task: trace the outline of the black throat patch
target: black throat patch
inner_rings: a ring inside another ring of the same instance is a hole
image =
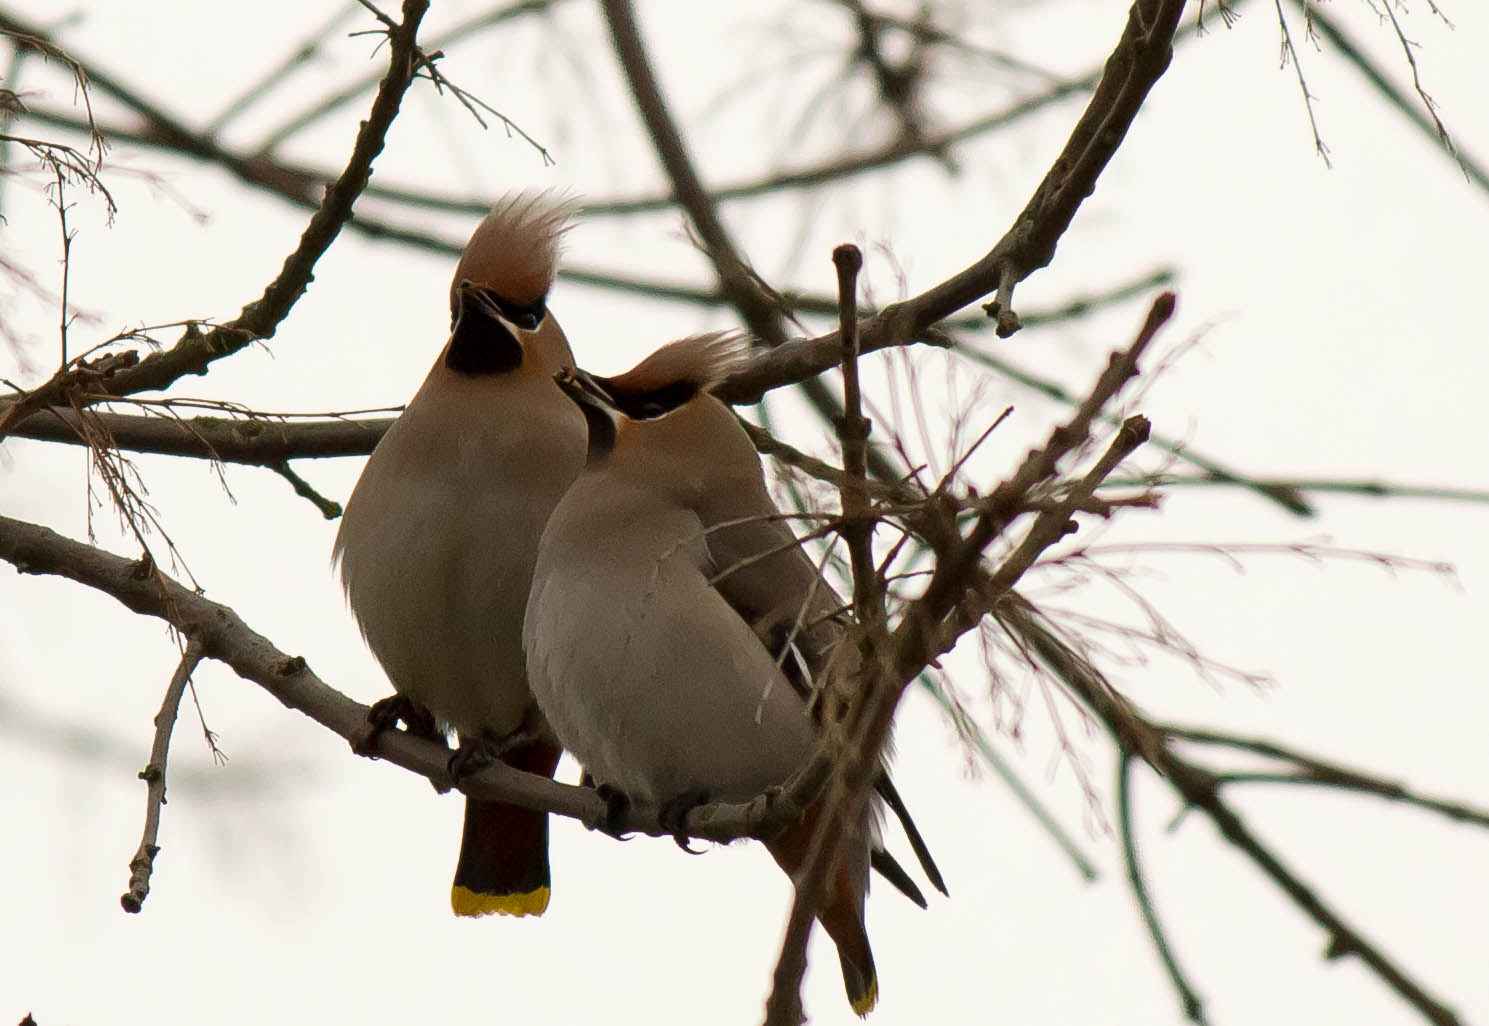
[[[586,461],[586,466],[593,466],[605,460],[615,448],[617,437],[617,429],[615,421],[609,413],[594,401],[581,401],[577,403],[586,420],[588,443]]]
[[[510,373],[521,365],[524,353],[522,345],[507,325],[512,324],[524,330],[535,330],[547,315],[543,299],[532,305],[520,306],[505,300],[488,290],[464,284],[457,292],[450,343],[445,360],[447,367],[459,373],[472,376]]]

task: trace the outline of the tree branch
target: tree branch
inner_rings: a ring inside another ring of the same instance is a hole
[[[1061,153],[1010,228],[984,257],[950,278],[912,298],[886,307],[860,328],[860,351],[865,353],[918,338],[933,324],[1001,288],[1001,308],[1007,312],[1012,287],[1051,260],[1057,243],[1125,135],[1147,94],[1167,66],[1183,0],[1140,0],[1130,10],[1127,26],[1109,59],[1096,91]],[[792,342],[763,354],[717,391],[721,398],[736,404],[757,402],[768,388],[806,380],[837,364],[842,344],[835,332],[811,339]]]
[[[1188,807],[1199,810],[1211,820],[1228,843],[1239,850],[1329,936],[1328,958],[1354,954],[1377,976],[1436,1026],[1459,1026],[1458,1017],[1325,902],[1258,839],[1219,795],[1219,777],[1173,753],[1168,737],[1125,700],[1090,662],[1078,654],[1042,621],[1034,607],[1013,592],[998,608],[999,620],[1026,643],[1058,680],[1102,722],[1122,752],[1143,758],[1178,793]]]
[[[148,560],[132,561],[60,535],[44,527],[0,515],[0,558],[22,573],[58,575],[111,596],[131,611],[160,619],[201,645],[202,656],[225,663],[240,677],[263,688],[286,707],[302,713],[352,744],[366,740],[368,708],[327,685],[300,656],[289,656],[251,628],[230,608],[178,583]],[[605,804],[591,789],[566,785],[496,763],[455,781],[449,776],[449,749],[400,730],[379,732],[368,753],[425,777],[442,791],[453,787],[468,795],[567,816],[592,827],[614,821]],[[817,758],[783,786],[742,804],[709,804],[690,811],[685,823],[691,837],[723,843],[746,837],[768,837],[799,817],[826,780],[826,762]],[[639,803],[625,810],[619,830],[672,837],[676,824],[663,825],[658,810]]]
[[[1150,937],[1172,983],[1179,995],[1186,1019],[1200,1026],[1207,1026],[1202,1000],[1180,967],[1163,930],[1142,875],[1132,820],[1130,787],[1133,756],[1124,750],[1119,754],[1116,797],[1119,829],[1127,877]]]
[[[155,732],[149,761],[138,777],[147,783],[147,812],[142,840],[130,863],[131,876],[127,890],[119,899],[125,912],[138,913],[147,897],[154,860],[161,849],[157,842],[162,808],[166,801],[166,770],[171,738],[180,702],[192,675],[204,654],[203,646],[193,637],[188,643],[169,684],[160,709],[154,720]]]
[[[404,0],[402,23],[388,30],[390,45],[389,69],[380,86],[367,120],[362,123],[346,167],[330,188],[281,270],[259,299],[248,304],[233,321],[203,332],[191,324],[176,345],[103,374],[85,375],[96,398],[164,388],[185,374],[201,374],[215,360],[240,350],[255,341],[271,337],[310,283],[314,266],[350,218],[353,204],[370,179],[372,161],[378,156],[414,75],[417,28],[428,6],[428,0]],[[40,388],[0,408],[0,437],[25,414],[45,405],[57,405],[65,394],[84,379],[78,372],[66,367]],[[18,27],[9,15],[0,16],[0,26]]]
[[[1322,759],[1279,744],[1268,739],[1247,737],[1162,723],[1153,728],[1170,737],[1192,743],[1232,748],[1293,764],[1298,769],[1287,773],[1220,772],[1217,776],[1219,783],[1270,783],[1324,786],[1353,791],[1418,807],[1456,821],[1489,828],[1489,811],[1461,803],[1421,795],[1397,782]]]

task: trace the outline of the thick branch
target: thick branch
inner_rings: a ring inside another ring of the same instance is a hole
[[[218,460],[222,462],[269,466],[291,459],[368,455],[393,422],[392,418],[347,419],[336,418],[308,421],[285,421],[262,418],[197,417],[184,418],[99,412],[91,414],[118,448],[132,451]],[[75,444],[88,444],[81,433],[81,417],[69,408],[50,407],[27,418],[12,434],[19,437]]]
[[[1058,241],[1124,137],[1147,94],[1168,65],[1183,0],[1140,0],[1130,11],[1127,27],[1110,57],[1096,91],[1062,151],[1014,223],[984,257],[952,277],[913,298],[890,305],[861,327],[860,351],[865,353],[918,338],[937,322],[998,289],[1006,310],[1012,286],[1049,263]],[[768,388],[808,379],[837,364],[842,344],[835,333],[790,343],[761,356],[719,390],[720,397],[735,404],[758,401]]]
[[[301,657],[287,655],[246,624],[232,609],[179,584],[148,561],[132,561],[64,537],[44,527],[0,516],[0,558],[24,573],[59,575],[111,596],[136,613],[162,619],[183,634],[200,642],[203,656],[223,662],[244,679],[261,686],[285,706],[302,713],[351,743],[366,741],[368,709],[324,683]],[[453,782],[449,776],[449,749],[401,731],[385,731],[377,736],[368,753],[426,777],[440,789],[455,788],[474,797],[505,802],[573,818],[590,826],[612,822],[604,802],[590,789],[571,786],[496,763]],[[801,815],[801,809],[820,789],[826,776],[826,764],[815,759],[781,789],[738,805],[712,804],[693,810],[685,820],[690,837],[723,843],[745,837],[768,837]],[[657,810],[638,804],[624,812],[620,830],[671,837],[676,826],[662,824]]]

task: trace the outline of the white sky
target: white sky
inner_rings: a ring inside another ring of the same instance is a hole
[[[350,757],[339,741],[214,664],[196,675],[206,716],[232,761],[213,769],[188,707],[178,727],[153,890],[139,917],[118,910],[141,824],[150,724],[177,656],[162,629],[77,586],[0,571],[0,788],[7,929],[0,931],[0,1022],[33,1011],[40,1025],[287,1021],[757,1022],[788,906],[788,885],[760,848],[742,844],[688,859],[663,840],[617,843],[554,820],[554,903],[541,921],[455,921],[447,908],[461,806],[405,772]],[[1277,27],[1269,5],[1251,4],[1239,24],[1184,47],[1049,267],[1018,293],[1031,309],[1172,263],[1181,305],[1165,341],[1204,338],[1141,404],[1157,428],[1247,471],[1489,488],[1480,407],[1489,370],[1481,313],[1489,203],[1331,56],[1303,50],[1333,170],[1314,157],[1292,68],[1277,70]],[[1208,656],[1274,677],[1271,689],[1204,683],[1173,659],[1113,667],[1114,677],[1140,705],[1162,716],[1269,735],[1446,796],[1487,804],[1485,629],[1489,565],[1482,506],[1322,497],[1317,521],[1296,521],[1243,492],[1190,490],[1108,529],[1105,541],[1317,542],[1455,563],[1458,579],[1269,555],[1248,558],[1242,575],[1221,560],[1169,554],[1131,560],[1147,594]],[[1103,875],[1086,886],[989,773],[974,778],[951,729],[920,695],[907,702],[900,722],[897,776],[954,894],[922,913],[881,885],[868,912],[884,997],[872,1022],[1177,1023],[1179,1007],[1138,920],[1113,839],[1089,812],[1036,694],[1006,754],[1076,835]],[[555,169],[421,87],[411,96],[375,178],[485,195],[527,182],[566,184],[595,197],[658,187],[590,6],[568,3],[552,24],[450,51],[444,70],[549,145]],[[1367,799],[1272,789],[1230,794],[1249,824],[1330,901],[1469,1022],[1489,1018],[1489,835]],[[1166,832],[1176,806],[1167,787],[1143,776],[1137,795],[1147,878],[1183,961],[1216,1023],[1419,1022],[1354,961],[1322,962],[1326,939],[1196,816]],[[86,200],[74,212],[73,297],[98,319],[72,329],[78,343],[138,324],[235,313],[275,272],[306,216],[199,167],[120,147],[118,164],[160,177],[111,176],[122,209],[112,230]],[[981,255],[1019,209],[1080,109],[1067,103],[1039,119],[1040,131],[959,149],[959,178],[919,162],[826,192],[727,211],[758,267],[776,283],[828,291],[832,243],[887,244],[915,292]],[[347,616],[327,564],[333,528],[268,471],[229,467],[230,500],[204,465],[141,457],[153,500],[206,592],[363,702],[389,691]],[[443,341],[449,262],[345,235],[318,267],[315,284],[275,340],[175,389],[280,410],[323,410],[403,402]],[[644,31],[713,182],[831,153],[849,117],[829,107],[802,143],[790,140],[791,101],[832,77],[826,60],[765,74],[779,45],[814,53],[843,39],[845,21],[831,5],[757,5],[728,14],[676,0],[643,4]],[[88,5],[62,40],[201,124],[336,4],[215,5],[118,0]],[[1407,21],[1428,87],[1465,150],[1488,157],[1489,11],[1449,3],[1450,32],[1415,7]],[[624,366],[665,339],[726,320],[563,285],[552,302],[583,361],[603,371]],[[1084,70],[1117,36],[1126,6],[1088,1],[968,17],[981,38],[1063,71]],[[14,440],[0,450],[0,511],[86,536],[82,452]],[[569,236],[573,263],[705,280],[673,214],[583,225]],[[1082,389],[1142,318],[1136,303],[1097,318],[996,343],[999,352]],[[240,144],[366,66],[370,40],[336,38],[326,59],[227,134]],[[4,254],[54,279],[58,223],[37,191],[6,181]],[[992,378],[985,408],[1017,407],[984,456],[984,481],[1014,464],[1059,408]],[[950,68],[934,109],[947,127],[1000,105],[1000,79]],[[35,337],[29,373],[0,352],[0,373],[30,385],[55,357],[55,312],[10,296],[5,313]],[[806,995],[813,1022],[851,1022],[832,949],[818,938]],[[289,150],[330,165],[345,155],[365,98]],[[1362,3],[1328,4],[1402,76],[1399,51]],[[1111,757],[1066,708],[1063,719],[1104,799],[1112,793]],[[18,86],[40,104],[71,101],[64,78],[30,63]],[[360,460],[299,466],[327,495],[345,498]],[[876,296],[898,294],[890,261],[870,258]],[[703,122],[715,97],[744,80],[759,86]],[[826,446],[817,425],[801,420],[783,428],[800,445]],[[1059,603],[1111,614],[1111,596],[1095,591]],[[437,3],[432,27],[479,8]],[[100,515],[100,544],[133,556]],[[40,22],[56,16],[51,3],[16,5]],[[427,219],[459,238],[473,219]]]

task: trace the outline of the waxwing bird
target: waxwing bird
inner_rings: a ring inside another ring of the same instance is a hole
[[[744,801],[789,779],[815,752],[818,732],[805,698],[793,687],[752,622],[754,615],[797,621],[799,610],[779,608],[782,597],[765,588],[737,608],[726,593],[730,558],[774,559],[778,533],[767,542],[733,530],[741,512],[728,496],[745,497],[746,512],[769,504],[757,452],[727,407],[705,392],[713,378],[723,373],[738,344],[720,336],[703,336],[674,343],[620,378],[599,379],[599,395],[571,377],[563,384],[589,423],[587,467],[560,502],[543,533],[523,632],[534,698],[562,742],[600,783],[630,798],[668,808],[699,800]],[[863,914],[875,828],[869,813],[853,830],[818,918],[838,948],[847,995],[855,1012],[866,1015],[878,998],[877,978]],[[765,844],[779,865],[793,878],[805,859],[818,811]]]
[[[706,547],[716,572],[712,585],[763,642],[798,693],[814,702],[814,713],[822,716],[820,687],[831,676],[834,658],[852,660],[857,654],[839,645],[844,636],[844,603],[800,545],[767,491],[753,446],[747,456],[737,443],[744,436],[732,417],[724,417],[718,403],[709,402],[711,416],[701,423],[700,451],[728,437],[734,460],[710,462],[706,486],[690,494],[690,503],[707,530]],[[652,418],[703,390],[707,381],[726,376],[731,362],[745,355],[743,346],[728,336],[701,336],[664,347],[622,375],[589,379],[600,387],[609,404],[637,421]],[[876,791],[898,819],[925,875],[942,895],[948,894],[941,872],[886,770],[876,780]],[[882,847],[873,849],[873,868],[923,908],[926,904],[917,887]],[[851,668],[843,664],[837,673],[851,675]]]
[[[485,745],[504,762],[524,771],[552,775],[562,750],[537,711],[527,684],[521,641],[523,615],[541,531],[556,503],[583,467],[587,439],[583,414],[555,385],[554,374],[574,363],[567,339],[545,304],[556,273],[559,240],[576,204],[555,194],[527,192],[503,198],[476,228],[457,266],[451,290],[452,334],[418,392],[373,452],[346,506],[334,550],[349,603],[368,645],[400,696],[429,711],[442,726],[455,729],[464,747]],[[467,799],[463,837],[450,900],[457,916],[543,913],[550,894],[547,814],[499,803]]]

